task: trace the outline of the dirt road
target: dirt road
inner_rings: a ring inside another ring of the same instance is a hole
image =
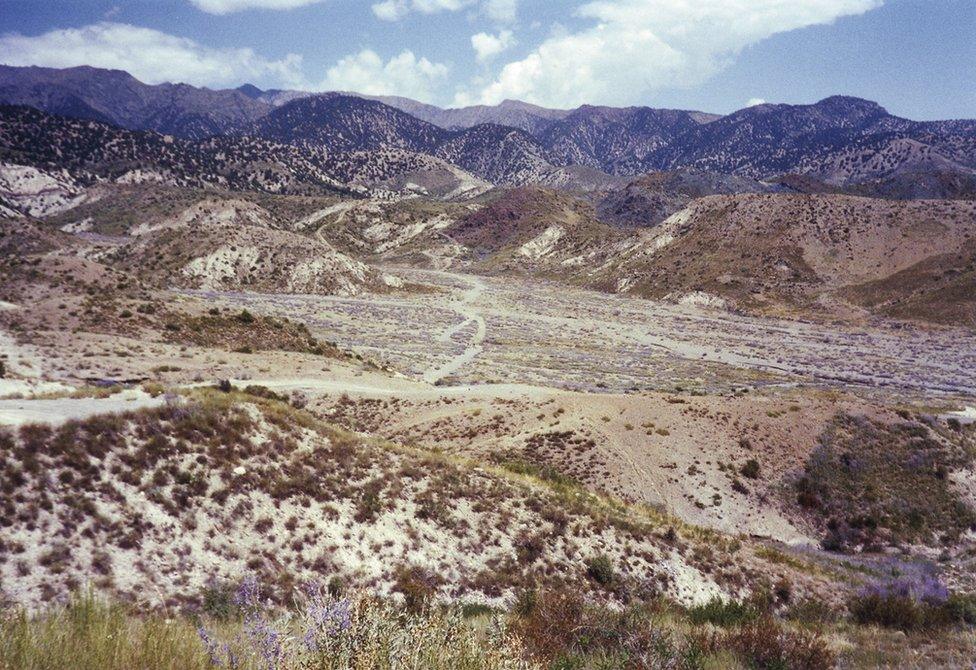
[[[423,376],[424,381],[433,384],[460,370],[482,352],[487,329],[485,320],[481,315],[477,302],[486,289],[486,285],[479,277],[465,277],[471,286],[461,294],[454,310],[462,317],[462,321],[446,330],[438,337],[438,342],[451,343],[457,335],[461,335],[473,325],[473,332],[469,337],[466,348],[447,362],[441,365],[432,367]],[[458,275],[441,274],[453,277]]]

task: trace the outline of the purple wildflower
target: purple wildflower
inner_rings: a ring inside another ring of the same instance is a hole
[[[198,634],[205,647],[208,657],[211,666],[219,668],[225,667],[229,670],[237,670],[241,667],[240,660],[230,643],[219,644],[204,626],[200,625],[197,629]]]
[[[241,609],[245,611],[253,611],[260,608],[260,586],[257,579],[253,575],[249,575],[242,580],[234,596],[234,603]]]
[[[937,604],[945,602],[949,596],[949,591],[935,573],[921,569],[914,569],[909,572],[887,580],[878,580],[868,585],[863,591],[863,595],[887,598],[895,597],[911,599],[917,601]]]
[[[334,600],[322,586],[313,582],[304,585],[306,601],[303,608],[306,629],[303,638],[303,643],[308,650],[313,652],[319,650],[319,640],[323,637],[333,637],[349,629],[352,623],[351,605],[348,599]]]
[[[251,641],[257,646],[257,651],[268,670],[277,670],[285,656],[284,635],[270,624],[263,616],[257,615],[248,618],[246,625],[246,631]]]
[[[209,659],[211,665],[215,667],[222,667],[222,661],[218,649],[218,644],[210,635],[204,626],[200,625],[197,630],[199,636],[207,652]]]

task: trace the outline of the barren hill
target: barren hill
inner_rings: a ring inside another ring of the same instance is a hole
[[[532,270],[546,274],[567,272],[574,273],[571,260],[610,243],[623,236],[596,219],[592,207],[585,202],[555,191],[533,187],[508,190],[479,210],[462,219],[445,231],[449,236],[469,249],[478,266],[486,271]]]
[[[775,190],[770,186],[749,178],[688,170],[677,170],[666,172],[653,172],[633,180],[624,188],[612,191],[598,202],[597,211],[602,221],[625,226],[653,226],[682,208],[694,199],[710,195],[741,193],[760,193]]]
[[[787,195],[735,195],[704,198],[673,215],[652,233],[638,240],[620,258],[611,258],[600,271],[603,287],[619,286],[623,279],[629,292],[655,298],[699,292],[719,296],[741,307],[774,310],[782,306],[818,310],[830,307],[841,289],[883,280],[925,262],[936,263],[957,253],[976,233],[976,204],[964,201],[890,201],[831,195],[801,196]],[[895,292],[907,297],[915,288],[907,284]]]
[[[162,285],[221,290],[243,289],[270,292],[355,294],[367,286],[380,287],[379,276],[367,266],[339,252],[320,239],[312,239],[276,227],[270,214],[261,207],[246,201],[205,200],[195,204],[174,218],[130,231],[138,239],[120,248],[110,256],[112,261]]]

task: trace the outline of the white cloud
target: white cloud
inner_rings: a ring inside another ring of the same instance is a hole
[[[82,65],[125,70],[146,83],[182,82],[200,85],[236,85],[249,80],[271,79],[287,86],[299,86],[302,82],[300,56],[291,54],[280,60],[269,60],[246,48],[216,49],[203,46],[192,40],[141,27],[120,23],[102,22],[78,28],[53,30],[37,36],[27,36],[14,33],[0,36],[0,62],[10,65],[33,65],[60,68]]]
[[[429,102],[436,97],[449,71],[447,65],[432,62],[423,57],[417,58],[413,52],[406,50],[385,62],[373,51],[368,49],[345,57],[327,71],[326,77],[318,87],[322,90],[351,91],[371,95],[401,95]]]
[[[484,10],[487,15],[494,20],[504,22],[511,22],[515,21],[517,13],[517,0],[486,0],[484,3]]]
[[[324,0],[189,0],[193,5],[205,12],[218,15],[223,15],[240,11],[255,9],[286,10],[322,2]]]
[[[382,20],[391,21],[399,20],[409,12],[409,6],[402,0],[387,0],[372,5],[372,10],[375,15]]]
[[[753,97],[755,98],[750,98],[746,104],[747,108],[766,104],[767,100],[760,98]]]
[[[412,0],[412,6],[416,10],[426,14],[430,14],[442,11],[457,11],[472,4],[472,0]]]
[[[146,83],[182,82],[203,86],[237,86],[247,81],[273,82],[276,86],[313,90],[344,90],[376,95],[397,94],[425,100],[435,99],[445,86],[449,71],[447,66],[416,55],[408,49],[386,61],[372,50],[364,50],[341,59],[328,70],[323,81],[310,81],[303,73],[301,56],[291,54],[280,60],[268,60],[247,48],[215,49],[204,46],[192,40],[129,24],[104,22],[74,29],[55,30],[34,37],[16,34],[0,35],[0,63],[25,66],[32,65],[59,68],[83,65],[127,71]]]
[[[372,5],[372,10],[377,17],[384,20],[393,21],[401,19],[413,10],[427,15],[443,11],[457,11],[472,4],[473,0],[385,0]]]
[[[551,36],[526,57],[506,64],[489,83],[458,94],[456,102],[475,101],[492,104],[511,97],[551,106],[566,107],[592,101],[607,104],[631,104],[646,100],[646,93],[666,87],[697,85],[726,66],[743,48],[776,34],[807,26],[828,23],[842,16],[860,14],[883,4],[882,0],[677,0],[597,0],[580,6],[577,16],[593,21],[588,29]]]
[[[497,35],[493,35],[483,32],[476,34],[471,37],[471,41],[472,47],[475,51],[478,62],[485,63],[504,51],[513,46],[515,42],[513,34],[511,30],[502,30]]]
[[[479,4],[479,0],[383,0],[371,6],[373,13],[382,20],[393,21],[401,19],[412,11],[427,14],[432,14],[443,11],[456,11],[480,5],[482,12],[495,21],[504,22],[510,22],[515,19],[517,0],[482,0]],[[203,0],[208,2],[227,1],[225,0]]]

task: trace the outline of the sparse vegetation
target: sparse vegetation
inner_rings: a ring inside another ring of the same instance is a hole
[[[719,598],[714,598],[707,603],[691,608],[688,613],[690,619],[693,623],[700,624],[708,623],[722,627],[745,624],[754,621],[761,616],[762,610],[753,604],[731,600],[727,601]]]
[[[334,598],[314,588],[300,595],[301,604],[293,617],[246,599],[239,590],[233,596],[238,614],[199,621],[181,615],[136,613],[122,606],[105,603],[90,595],[75,597],[67,605],[52,608],[36,617],[16,611],[0,617],[0,667],[11,670],[30,670],[36,668],[87,670],[202,670],[226,666],[240,670],[295,670],[302,668],[333,670],[425,668],[431,670],[528,670],[535,666],[521,659],[517,640],[498,629],[483,632],[466,623],[460,610],[407,613],[392,605],[360,596],[349,599]]]
[[[950,593],[938,578],[930,574],[917,572],[886,580],[876,580],[850,601],[849,608],[853,619],[861,624],[872,624],[908,632],[976,624],[976,597]]]
[[[167,330],[170,341],[197,346],[219,348],[244,353],[267,350],[292,351],[339,358],[344,355],[335,344],[320,341],[313,336],[305,325],[298,322],[270,317],[256,317],[246,309],[234,316],[208,314],[194,317],[173,314],[167,317]]]
[[[444,174],[443,190],[401,199],[395,179],[377,197],[320,197],[330,169],[371,182],[388,169],[424,172],[433,158],[405,150],[329,155],[239,138],[168,142],[12,109],[4,112],[3,141],[56,139],[67,153],[32,146],[9,158],[60,164],[100,195],[60,215],[0,220],[0,320],[11,427],[0,427],[0,670],[235,667],[244,670],[430,668],[555,670],[882,667],[958,667],[976,656],[971,493],[976,431],[957,410],[971,406],[971,324],[975,205],[754,193],[700,198],[669,223],[635,232],[606,225],[597,214],[607,183],[585,198],[543,187],[505,188],[451,204],[436,200],[461,178]],[[176,184],[115,184],[133,168],[133,146],[159,152],[152,164]],[[879,313],[950,323],[951,330],[875,322]],[[921,263],[877,281],[862,282],[921,248]],[[640,188],[670,179],[710,180],[691,174],[642,177]],[[793,544],[819,532],[822,548]],[[855,327],[832,324],[836,305]],[[522,137],[504,130],[516,154]]]
[[[873,549],[903,542],[951,543],[976,523],[976,512],[963,501],[949,483],[947,475],[951,470],[969,465],[974,457],[973,447],[965,442],[968,438],[935,426],[913,421],[887,425],[856,416],[838,416],[820,439],[820,444],[811,456],[797,485],[797,501],[814,515],[825,531],[824,547],[832,550]]]

